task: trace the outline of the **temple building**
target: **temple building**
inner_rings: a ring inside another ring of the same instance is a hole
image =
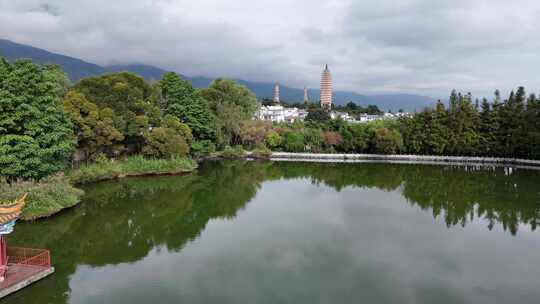
[[[276,103],[280,103],[280,92],[279,83],[276,83],[274,87],[273,102]]]
[[[330,70],[329,71],[328,65],[326,65],[324,71],[322,72],[320,88],[320,97],[321,107],[329,110],[332,106],[332,82]]]

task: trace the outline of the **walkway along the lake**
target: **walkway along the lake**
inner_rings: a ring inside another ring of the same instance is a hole
[[[442,163],[465,164],[483,164],[510,165],[529,168],[540,169],[540,160],[533,160],[509,158],[472,157],[448,156],[434,156],[412,155],[390,155],[368,154],[329,154],[299,153],[273,152],[270,159],[277,161],[302,161],[325,162],[376,162],[399,163],[424,163],[431,164]]]

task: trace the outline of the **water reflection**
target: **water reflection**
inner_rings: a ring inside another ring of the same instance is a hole
[[[509,170],[504,168],[367,164],[347,165],[331,164],[234,162],[205,163],[196,174],[176,177],[138,178],[98,184],[86,188],[85,203],[49,220],[19,225],[10,240],[10,244],[29,245],[51,249],[57,272],[54,276],[8,299],[9,303],[33,303],[37,298],[47,303],[69,303],[71,277],[81,265],[101,267],[139,261],[152,252],[156,253],[162,250],[178,252],[191,241],[196,239],[212,219],[233,219],[256,195],[264,181],[288,180],[284,187],[295,187],[293,179],[308,180],[315,185],[325,185],[339,192],[349,188],[377,189],[400,194],[413,206],[432,213],[435,218],[443,218],[448,227],[459,225],[463,226],[480,219],[487,222],[486,228],[492,230],[497,224],[514,236],[522,228],[535,230],[540,221],[540,193],[538,188],[539,172],[526,170]],[[297,199],[305,199],[300,192]],[[275,189],[277,198],[279,190]]]

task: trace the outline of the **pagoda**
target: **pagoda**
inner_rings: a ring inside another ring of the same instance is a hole
[[[280,90],[279,83],[276,83],[274,87],[273,101],[275,104],[279,104],[280,102]]]
[[[332,80],[330,71],[327,64],[326,64],[324,69],[322,73],[320,87],[320,97],[321,107],[325,109],[330,110],[332,106]]]

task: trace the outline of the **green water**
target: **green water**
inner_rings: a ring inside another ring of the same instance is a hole
[[[12,244],[51,249],[56,271],[54,275],[5,299],[1,303],[339,303],[540,303],[540,231],[534,231],[540,223],[540,171],[504,168],[371,164],[329,164],[220,162],[203,164],[197,173],[185,176],[129,179],[96,184],[88,187],[82,204],[48,220],[31,223],[19,223],[7,242]]]

